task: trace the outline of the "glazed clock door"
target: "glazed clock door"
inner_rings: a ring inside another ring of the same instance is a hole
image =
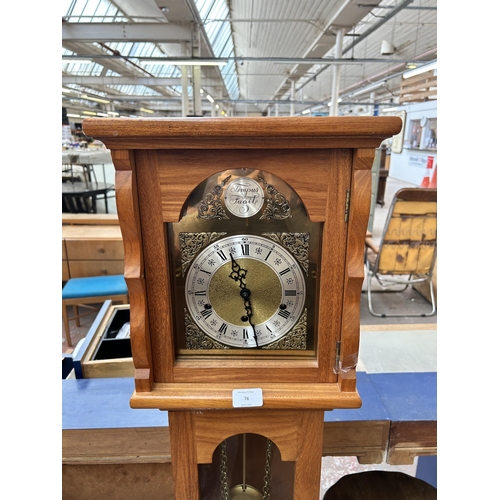
[[[315,347],[315,327],[317,303],[319,259],[322,224],[309,221],[304,205],[294,190],[278,177],[262,170],[248,169],[231,169],[212,175],[197,187],[186,202],[181,220],[177,223],[167,224],[167,238],[173,265],[176,348],[177,356],[236,355],[269,356],[269,350],[279,357],[299,352],[304,355],[313,355]]]

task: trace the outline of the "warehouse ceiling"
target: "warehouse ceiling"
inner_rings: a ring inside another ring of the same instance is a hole
[[[87,116],[233,116],[325,114],[348,115],[373,115],[405,100],[400,93],[402,75],[412,67],[420,67],[437,60],[437,0],[71,0],[63,0],[62,35],[62,104],[71,120],[77,123]]]

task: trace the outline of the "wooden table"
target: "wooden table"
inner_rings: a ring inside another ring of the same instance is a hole
[[[63,498],[123,498],[173,499],[168,411],[130,409],[129,401],[134,389],[133,378],[102,378],[62,380],[63,397],[62,432]],[[392,465],[412,463],[415,456],[437,455],[436,416],[436,373],[407,373],[373,374],[358,371],[358,390],[364,405],[359,410],[337,410],[324,413],[323,456],[357,456],[360,464],[381,463],[384,457]],[[95,490],[99,483],[99,493]]]
[[[62,206],[63,212],[78,213],[97,213],[97,208],[96,203],[99,195],[103,197],[105,204],[105,212],[108,213],[108,193],[115,189],[113,184],[97,182],[62,182]]]

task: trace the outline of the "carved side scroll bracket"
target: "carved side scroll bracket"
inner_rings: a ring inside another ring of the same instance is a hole
[[[130,306],[133,312],[130,319],[131,345],[134,356],[136,390],[145,391],[151,390],[153,381],[150,337],[148,332],[146,287],[144,275],[144,263],[141,242],[141,229],[138,208],[138,199],[136,183],[134,153],[129,150],[115,150],[111,153],[116,172],[115,179],[116,202],[124,248],[124,274],[128,289]]]
[[[339,369],[342,390],[354,390],[356,381],[355,376],[356,366],[358,362],[360,311],[360,298],[364,275],[364,243],[368,222],[370,207],[371,180],[372,176],[371,172],[375,151],[371,149],[360,149],[355,151],[353,160],[354,164],[348,225],[347,256],[345,275],[344,301],[345,307],[342,322],[342,342]]]

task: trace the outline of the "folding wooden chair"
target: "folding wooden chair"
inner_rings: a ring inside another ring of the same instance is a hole
[[[367,284],[368,306],[371,314],[379,317],[430,316],[436,313],[436,304],[432,282],[432,278],[437,252],[437,190],[426,188],[404,188],[397,192],[391,204],[379,246],[375,245],[371,238],[366,238],[365,245],[365,260],[367,271]],[[372,281],[374,277],[384,289],[380,292],[402,292],[410,285],[428,282],[430,288],[431,308],[430,312],[418,313],[399,313],[375,312],[372,303]]]

